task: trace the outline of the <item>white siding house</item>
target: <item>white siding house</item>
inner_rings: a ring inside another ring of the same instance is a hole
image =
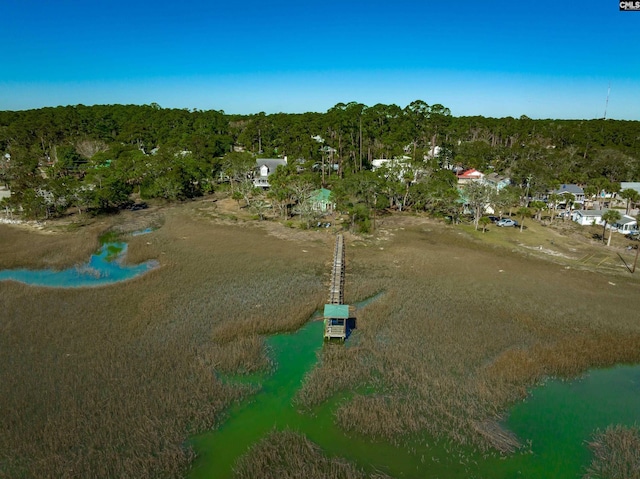
[[[602,215],[608,210],[574,210],[571,216],[572,220],[583,226],[588,225],[601,225],[605,222],[602,221]]]
[[[623,234],[627,234],[633,231],[637,231],[638,227],[637,221],[632,217],[627,215],[623,215],[622,218],[612,225],[612,228]]]
[[[572,220],[581,225],[604,225],[604,221],[602,220],[602,216],[607,210],[575,210],[572,214]],[[611,228],[623,234],[625,234],[638,229],[637,222],[633,217],[626,215],[622,215],[621,219],[613,224],[607,224],[607,229]]]
[[[287,157],[283,159],[267,159],[261,158],[256,160],[256,173],[253,180],[255,187],[265,188],[269,187],[268,177],[275,172],[278,166],[287,166]]]

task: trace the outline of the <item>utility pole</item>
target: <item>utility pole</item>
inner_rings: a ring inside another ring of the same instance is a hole
[[[362,147],[363,143],[362,134],[362,115],[360,115],[359,120],[359,162],[360,170],[361,172],[363,167],[362,162]]]
[[[610,92],[610,83],[609,83],[607,95],[606,100],[605,109],[603,119],[606,120],[608,104]]]
[[[530,184],[532,179],[532,175],[531,174],[527,176],[526,192],[525,199],[525,203],[523,206],[527,207],[529,203],[529,194]]]

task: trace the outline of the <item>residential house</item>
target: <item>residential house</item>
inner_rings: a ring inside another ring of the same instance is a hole
[[[638,224],[636,219],[628,215],[623,215],[621,219],[610,226],[618,232],[623,234],[627,234],[631,232],[634,232],[638,230]]]
[[[572,212],[572,220],[583,226],[587,225],[604,225],[604,221],[601,216],[609,210],[576,210]],[[636,219],[627,215],[622,215],[621,219],[612,224],[607,224],[607,228],[611,228],[621,233],[626,234],[632,231],[636,231],[638,227]]]
[[[464,185],[474,181],[478,181],[483,180],[485,175],[479,171],[472,168],[467,170],[457,173],[458,185]]]
[[[620,192],[621,192],[628,189],[633,190],[640,194],[640,182],[621,182],[620,185]],[[640,203],[640,202],[631,202],[630,206],[632,209],[637,208]]]
[[[276,159],[258,158],[256,161],[256,173],[253,180],[255,187],[265,188],[265,189],[269,187],[268,177],[275,172],[278,166],[287,166],[287,159],[286,157],[282,159]]]
[[[585,196],[583,188],[579,187],[578,185],[572,184],[562,184],[561,187],[551,192],[561,196],[566,196],[571,193],[574,197],[574,204],[578,204],[583,205],[585,200]],[[566,204],[566,198],[560,202]]]
[[[331,191],[325,188],[321,188],[312,192],[309,200],[311,204],[311,208],[315,211],[323,213],[332,213],[335,207],[335,203],[331,199]]]
[[[640,182],[621,182],[620,185],[620,191],[623,191],[627,189],[631,189],[637,191],[640,195]]]
[[[396,172],[398,180],[404,181],[408,172],[415,182],[418,173],[410,164],[411,157],[407,156],[403,156],[401,157],[395,157],[391,159],[382,158],[380,159],[373,159],[371,163],[372,165],[372,170],[375,171],[381,168],[387,168],[392,171]]]
[[[571,219],[581,225],[603,225],[602,215],[608,210],[574,210],[571,215]]]
[[[488,185],[493,187],[497,191],[499,191],[505,187],[511,184],[510,178],[505,176],[500,175],[496,173],[490,173],[483,178],[483,182]]]

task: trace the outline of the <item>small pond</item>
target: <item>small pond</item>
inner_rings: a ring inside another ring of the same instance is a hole
[[[51,269],[40,270],[18,269],[0,271],[0,280],[11,280],[31,285],[58,288],[73,288],[103,286],[116,283],[134,278],[159,266],[159,262],[154,260],[135,265],[122,264],[127,252],[127,244],[123,242],[109,242],[103,244],[99,251],[91,256],[89,262],[59,271]]]

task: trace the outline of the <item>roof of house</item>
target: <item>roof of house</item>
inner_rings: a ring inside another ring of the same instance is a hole
[[[588,217],[600,217],[609,210],[576,210],[575,209],[574,214],[580,214],[581,216]]]
[[[640,194],[640,182],[621,182],[621,186],[620,191],[624,191],[626,189],[632,189],[638,191]]]
[[[510,178],[506,176],[500,175],[496,173],[489,173],[491,174],[487,174],[484,178],[485,181],[494,183],[498,183],[504,181],[510,181]]]
[[[621,219],[616,221],[615,224],[618,224],[623,225],[633,223],[637,223],[637,220],[634,218],[630,216],[626,215],[622,215]]]
[[[393,165],[404,165],[412,158],[408,156],[403,156],[401,157],[385,158],[381,158],[373,159],[371,162],[373,169],[379,168],[389,163]]]
[[[480,178],[484,177],[484,174],[475,169],[472,168],[470,169],[458,174],[458,178],[470,178],[468,179],[476,178]]]
[[[576,194],[580,195],[584,195],[584,191],[583,188],[579,187],[578,185],[572,184],[562,184],[560,188],[554,190],[554,193],[559,194],[563,194],[570,193],[576,195]]]
[[[263,166],[267,166],[268,170],[268,175],[269,175],[275,172],[278,166],[287,166],[287,159],[278,159],[260,158],[256,159],[257,168],[259,169]]]
[[[329,202],[330,200],[331,191],[327,189],[323,188],[316,190],[311,193],[311,201],[325,202]]]

